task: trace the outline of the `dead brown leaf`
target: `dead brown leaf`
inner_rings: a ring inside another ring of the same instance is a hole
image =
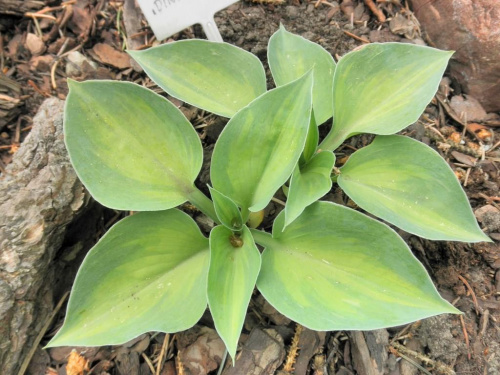
[[[89,371],[89,365],[88,360],[79,354],[74,350],[70,353],[66,367],[66,369],[67,375],[83,375],[85,371]]]

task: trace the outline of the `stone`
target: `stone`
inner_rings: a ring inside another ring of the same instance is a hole
[[[36,35],[32,33],[28,33],[26,39],[26,46],[30,53],[35,56],[41,54],[45,51],[46,47],[42,39]]]
[[[450,62],[450,73],[453,79],[457,81],[465,92],[478,100],[487,112],[500,111],[500,70],[497,65],[500,60],[500,8],[497,0],[440,0],[436,1],[422,0],[410,0],[415,14],[428,38],[429,43],[437,48],[456,51]]]
[[[77,51],[74,51],[69,53],[66,57],[67,62],[66,65],[66,75],[69,77],[78,77],[85,73],[91,72],[92,71],[96,71],[98,67],[97,63],[93,62],[81,53]]]

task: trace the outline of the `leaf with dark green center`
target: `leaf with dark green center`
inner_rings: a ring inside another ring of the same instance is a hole
[[[312,113],[308,130],[308,132],[301,160],[306,163],[314,156],[317,150],[319,137],[319,132],[314,116],[314,109]]]
[[[67,315],[63,326],[47,346],[93,346],[121,344],[145,332],[151,331],[176,332],[190,328],[200,319],[207,306],[207,277],[209,262],[209,241],[203,236],[195,223],[188,215],[174,209],[169,211],[139,213],[124,219],[110,229],[86,257],[78,273],[69,301]]]
[[[127,51],[141,66],[152,80],[168,93],[177,98],[195,106],[225,117],[231,117],[239,110],[266,91],[266,78],[264,69],[260,61],[256,56],[233,45],[203,40],[186,40],[169,43],[142,51]]]
[[[215,188],[209,187],[212,198],[217,216],[222,224],[226,227],[231,230],[241,230],[243,226],[243,221],[240,210],[237,206],[232,200],[216,190]]]
[[[488,237],[479,228],[466,196],[451,168],[433,149],[419,142],[403,136],[377,136],[372,144],[355,152],[341,169],[337,182],[353,201],[367,211],[413,234],[435,240],[449,240],[470,242],[489,241]]]
[[[281,86],[289,83],[297,79],[313,68],[314,70],[313,103],[315,117],[317,124],[322,124],[332,116],[333,84],[333,77],[335,69],[335,63],[330,53],[319,45],[292,33],[287,32],[282,25],[279,30],[273,34],[269,41],[268,52],[268,59],[270,68],[274,79],[277,86]]]
[[[273,195],[289,178],[303,150],[310,120],[311,108],[312,74],[308,73],[296,81],[268,92],[237,113],[224,128],[214,148],[211,167],[211,178],[214,188],[237,203],[244,210],[249,209],[254,212],[263,209],[270,201]]]
[[[442,313],[459,313],[456,309],[440,297],[423,267],[412,254],[403,240],[387,226],[356,211],[328,202],[317,202],[306,208],[302,215],[283,231],[284,213],[279,214],[273,228],[273,237],[262,232],[252,231],[256,242],[265,246],[257,286],[267,301],[283,314],[306,327],[316,330],[368,330],[400,325]]]
[[[320,146],[324,150],[334,150],[347,138],[358,133],[367,133],[387,135],[396,133],[416,121],[435,94],[452,52],[442,51],[428,47],[408,44],[386,43],[382,44],[374,43],[344,55],[338,63],[335,73],[333,87],[334,98],[333,102],[334,124],[332,129]]]
[[[322,151],[312,157],[307,164],[301,167],[297,165],[291,177],[287,200],[285,208],[285,227],[295,220],[301,214],[305,208],[319,199],[329,191],[332,185],[331,172],[335,162],[335,157],[333,153],[329,151]]]
[[[79,177],[95,199],[104,205],[115,209],[152,211],[172,208],[186,201],[202,165],[202,147],[198,135],[182,113],[170,102],[149,90],[132,83],[105,81],[91,81],[80,83],[69,81],[70,92],[67,99],[64,125],[65,139],[71,161]]]
[[[234,363],[238,340],[240,336],[248,306],[260,268],[261,261],[259,252],[248,228],[244,226],[240,237],[236,239],[231,231],[223,226],[217,226],[210,233],[210,267],[208,277],[208,301],[217,331],[223,340]]]

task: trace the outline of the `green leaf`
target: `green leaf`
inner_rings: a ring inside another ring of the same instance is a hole
[[[221,222],[224,226],[231,230],[241,230],[243,226],[243,221],[240,210],[237,206],[232,200],[216,190],[215,188],[209,187],[212,198],[217,216]]]
[[[206,294],[209,257],[209,243],[189,216],[176,209],[165,211],[139,213],[124,219],[110,229],[86,257],[77,275],[69,301],[66,319],[63,326],[47,346],[96,346],[121,344],[147,331],[177,332],[190,328],[199,320],[206,308],[207,302]]]
[[[259,59],[247,51],[226,43],[221,43],[202,40],[186,40],[169,43],[142,51],[127,51],[131,56],[139,63],[151,79],[169,94],[181,100],[198,107],[222,116],[231,117],[239,110],[266,91],[266,78],[264,69]]]
[[[446,162],[431,148],[419,142],[403,136],[377,136],[372,144],[355,152],[341,169],[337,182],[353,201],[367,211],[411,233],[434,240],[453,240],[469,242],[489,241],[488,237],[479,228],[466,196],[453,172]]]
[[[69,81],[70,92],[66,101],[64,128],[66,145],[73,165],[79,177],[95,199],[104,205],[115,209],[149,211],[172,208],[186,201],[202,165],[203,152],[198,135],[182,113],[170,102],[149,90],[132,83],[105,81],[91,81],[80,83]]]
[[[338,63],[334,77],[334,126],[321,145],[321,149],[334,150],[347,138],[358,133],[367,133],[389,135],[397,132],[416,121],[435,94],[452,52],[442,51],[428,47],[408,44],[388,43],[380,44],[374,43],[365,46],[359,50],[351,52],[342,57]]]
[[[305,166],[301,167],[297,165],[292,175],[289,188],[288,197],[285,208],[285,227],[294,221],[302,213],[305,208],[319,199],[331,189],[332,183],[330,175],[335,162],[335,157],[333,153],[329,151],[322,151],[314,156]]]
[[[319,135],[319,131],[314,117],[314,109],[312,113],[308,130],[306,141],[304,148],[303,155],[303,160],[306,164],[315,154],[318,146]]]
[[[322,124],[332,116],[333,82],[333,77],[335,69],[335,63],[331,55],[323,48],[317,44],[289,32],[281,25],[280,29],[272,35],[269,41],[268,52],[268,61],[274,79],[277,86],[281,86],[289,83],[297,79],[314,67],[313,105],[317,124]]]
[[[312,73],[308,73],[296,81],[266,93],[236,114],[226,125],[215,146],[212,158],[211,178],[214,188],[237,203],[243,209],[249,209],[254,212],[262,209],[267,205],[278,188],[285,183],[291,174],[303,150],[310,120],[311,106]]]
[[[368,330],[400,325],[431,316],[444,313],[459,313],[456,309],[440,297],[422,265],[418,262],[402,239],[386,225],[348,208],[327,202],[317,202],[305,209],[304,213],[282,232],[284,221],[283,211],[278,217],[273,228],[273,238],[253,231],[255,240],[266,247],[262,257],[262,268],[256,285],[266,299],[281,313],[310,329],[319,330]]]
[[[234,363],[238,340],[240,336],[249,302],[260,270],[261,258],[248,227],[244,226],[241,236],[242,247],[234,247],[230,238],[235,235],[224,226],[217,226],[210,233],[210,267],[208,277],[208,301],[217,331],[223,340]]]

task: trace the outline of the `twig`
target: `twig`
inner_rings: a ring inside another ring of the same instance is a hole
[[[63,305],[69,295],[69,291],[65,293],[56,306],[54,310],[48,318],[37,336],[34,341],[30,350],[24,360],[18,373],[18,375],[24,375],[41,341],[49,327],[52,321],[59,311]]]
[[[55,75],[56,70],[60,60],[58,59],[57,58],[51,68],[51,75],[50,73],[51,79],[51,84],[53,89],[55,90],[57,89],[57,85]]]
[[[428,375],[432,375],[432,374],[419,364],[412,359],[405,355],[397,351],[396,349],[392,348],[392,350],[390,350],[393,354],[402,358],[420,370],[425,374]]]
[[[183,364],[181,358],[180,354],[180,350],[178,350],[177,355],[177,374],[180,375],[185,375],[185,372]]]
[[[162,346],[160,353],[159,358],[157,365],[156,372],[152,372],[155,373],[157,375],[159,375],[162,367],[162,363],[165,352],[169,342],[170,334],[168,333],[166,333]]]
[[[460,319],[465,342],[467,350],[467,356],[469,360],[471,359],[470,346],[470,344],[469,339],[464,320],[463,315],[460,315]]]
[[[442,363],[438,361],[434,361],[423,354],[409,349],[402,345],[398,343],[393,343],[392,346],[397,351],[398,355],[402,354],[410,356],[415,358],[421,362],[435,370],[438,374],[445,375],[456,375],[453,369]]]
[[[28,12],[24,14],[25,17],[38,18],[45,18],[54,21],[56,21],[56,17],[53,16],[48,14],[36,13]]]
[[[374,0],[364,0],[365,3],[368,7],[376,16],[378,20],[378,21],[382,23],[386,21],[386,18],[384,14],[376,5],[373,1]]]
[[[149,357],[144,353],[141,354],[146,363],[151,371],[152,375],[153,373],[154,375],[155,371],[154,367]]]
[[[287,205],[286,204],[285,202],[277,198],[274,197],[270,199],[272,200],[272,201],[279,204],[283,206]]]
[[[360,37],[346,30],[343,30],[344,33],[352,38],[367,44],[371,43],[370,41],[362,37]]]
[[[478,302],[475,294],[474,291],[468,282],[465,278],[458,274],[458,278],[463,282],[470,293],[473,301],[477,316],[481,311],[481,310],[478,304]]]

